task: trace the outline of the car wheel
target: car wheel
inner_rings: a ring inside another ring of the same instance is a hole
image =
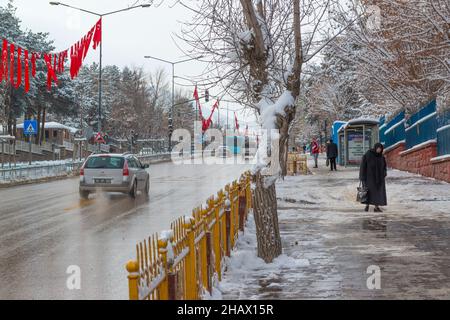
[[[130,192],[130,196],[133,198],[136,198],[137,194],[137,183],[135,180],[134,182]]]
[[[87,200],[89,197],[89,193],[90,195],[89,191],[80,191],[79,193],[81,198],[85,200]]]

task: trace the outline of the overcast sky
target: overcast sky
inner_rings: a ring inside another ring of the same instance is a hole
[[[181,29],[181,21],[187,20],[192,16],[188,10],[179,5],[169,8],[177,1],[171,0],[158,7],[140,8],[104,17],[103,22],[103,63],[121,66],[143,66],[148,72],[160,67],[165,68],[169,76],[171,72],[171,66],[160,62],[144,59],[144,55],[150,55],[172,61],[183,59],[183,54],[176,46],[173,39],[174,33],[179,33]],[[47,0],[14,0],[17,11],[17,16],[21,19],[23,29],[27,28],[37,32],[49,32],[50,38],[55,40],[56,51],[61,51],[68,48],[86,34],[97,21],[98,17],[61,6],[51,6]],[[100,13],[104,13],[125,8],[133,4],[136,0],[66,0],[60,1],[69,5]],[[189,62],[182,64],[176,65],[176,76],[187,77],[201,73],[203,64],[199,62]],[[98,62],[98,53],[91,49],[84,63]],[[253,128],[254,117],[247,118],[244,113],[238,111],[238,117],[241,122],[248,121]],[[226,120],[226,103],[222,103],[221,122]],[[240,110],[240,106],[230,104],[230,109]],[[2,6],[7,5],[7,0],[0,0]],[[230,122],[233,115],[230,111]],[[186,81],[176,80],[186,84]],[[193,88],[186,89],[193,92]],[[214,90],[209,94],[214,95]]]

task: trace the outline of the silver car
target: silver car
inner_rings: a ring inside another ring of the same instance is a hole
[[[149,174],[146,170],[150,166],[142,164],[135,156],[129,154],[96,154],[88,157],[80,170],[80,181],[79,190],[81,198],[86,199],[90,196],[88,195],[99,190],[110,192],[118,192],[127,193],[134,198],[137,196],[138,190],[148,196],[149,192],[150,179]]]

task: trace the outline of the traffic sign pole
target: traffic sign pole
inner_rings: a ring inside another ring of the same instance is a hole
[[[32,141],[31,135],[28,136],[29,140],[29,165],[31,165],[32,161],[32,143],[31,139]]]
[[[28,136],[29,140],[29,165],[31,165],[32,161],[32,135],[36,135],[37,133],[37,121],[35,120],[25,120],[24,123],[23,127],[23,131],[24,135]]]

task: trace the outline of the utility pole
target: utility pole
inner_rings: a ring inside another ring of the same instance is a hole
[[[52,1],[48,4],[55,6],[59,6],[59,5],[67,7],[76,10],[91,14],[100,17],[101,19],[105,16],[111,15],[117,13],[134,9],[139,8],[147,8],[151,6],[150,4],[144,4],[130,7],[105,13],[98,13],[84,9],[72,6],[61,2],[56,2]],[[99,73],[98,104],[98,123],[97,128],[99,134],[102,130],[101,116],[102,114],[102,52],[103,36],[100,42],[99,47]],[[98,145],[100,151],[100,142]]]
[[[227,113],[226,126],[227,131],[229,127],[229,121],[228,123],[229,119],[229,103],[227,103],[227,111],[226,115]]]

